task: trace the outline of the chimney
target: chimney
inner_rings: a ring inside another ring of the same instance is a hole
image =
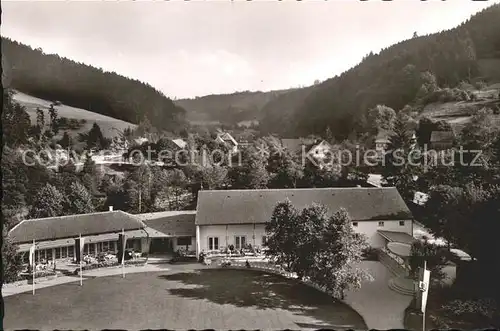
[[[109,206],[109,211],[112,212],[113,210],[113,206]]]

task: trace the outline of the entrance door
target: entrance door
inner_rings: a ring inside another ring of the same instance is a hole
[[[169,238],[155,238],[151,240],[150,253],[169,253],[173,252],[173,244],[171,239]]]

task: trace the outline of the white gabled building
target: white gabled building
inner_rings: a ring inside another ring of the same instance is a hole
[[[332,188],[286,189],[239,190],[208,190],[199,192],[196,219],[196,253],[221,250],[232,244],[237,250],[246,244],[260,248],[266,241],[265,225],[270,220],[276,203],[282,202],[288,199],[295,207],[300,209],[315,203],[323,204],[333,213],[342,207],[347,210],[352,220],[352,225],[355,231],[366,235],[371,246],[375,248],[384,248],[388,241],[400,241],[411,242],[413,238],[413,216],[395,187],[389,188]]]

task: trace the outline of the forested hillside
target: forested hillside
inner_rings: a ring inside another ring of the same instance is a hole
[[[261,116],[261,110],[266,104],[290,90],[279,90],[281,91],[259,92],[254,92],[246,91],[229,94],[211,95],[189,99],[184,99],[176,100],[175,103],[185,109],[187,114],[187,118],[192,121],[219,121],[223,123],[234,124],[241,121],[259,119]]]
[[[12,40],[2,37],[2,63],[7,76],[3,78],[10,87],[39,98],[55,101],[59,101],[67,105],[84,109],[128,122],[137,124],[146,117],[160,129],[171,131],[176,130],[183,126],[185,119],[185,111],[162,93],[145,83],[121,76],[113,72],[108,72],[52,54],[44,54],[41,49],[35,49]]]
[[[453,87],[463,81],[474,83],[481,80],[491,83],[500,81],[500,74],[490,68],[500,67],[500,5],[494,5],[479,13],[457,28],[430,35],[417,37],[401,42],[383,50],[378,54],[369,53],[359,65],[314,87],[310,93],[299,94],[295,91],[288,93],[299,97],[287,109],[292,116],[276,116],[282,105],[277,103],[265,107],[263,123],[269,121],[279,133],[294,133],[298,135],[313,133],[324,133],[328,126],[332,132],[338,139],[343,139],[354,131],[363,132],[366,128],[366,112],[378,104],[384,104],[397,110],[414,101],[423,83],[422,73],[427,71],[433,73],[440,87]]]

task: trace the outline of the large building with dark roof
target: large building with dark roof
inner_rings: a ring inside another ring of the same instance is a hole
[[[122,211],[111,211],[103,212],[24,220],[12,228],[9,232],[9,238],[16,245],[24,262],[28,263],[28,253],[34,239],[36,245],[35,258],[37,262],[47,261],[74,260],[79,254],[78,240],[80,236],[85,239],[84,255],[96,255],[102,252],[118,253],[119,234],[125,233],[126,241],[126,248],[138,253],[171,253],[179,249],[195,251],[195,211],[173,211],[133,215]]]
[[[332,214],[340,208],[345,208],[351,217],[353,228],[358,232],[366,235],[372,247],[383,248],[390,239],[391,232],[396,232],[399,236],[404,236],[411,240],[413,228],[413,218],[409,210],[396,188],[309,188],[307,189],[274,189],[252,190],[208,190],[199,192],[196,219],[196,240],[197,252],[219,250],[231,245],[238,249],[247,244],[254,246],[262,246],[266,241],[265,224],[270,221],[275,205],[288,199],[296,208],[301,209],[314,203],[318,203],[327,207]]]
[[[36,245],[35,261],[73,259],[77,256],[76,240],[81,236],[85,239],[84,254],[94,255],[100,252],[118,252],[118,236],[124,231],[127,238],[127,247],[139,252],[148,251],[149,241],[149,235],[145,224],[131,214],[121,211],[110,211],[93,213],[35,219],[23,220],[9,231],[9,239],[18,246],[18,251],[22,255],[24,262],[27,262],[29,250],[34,240]]]

